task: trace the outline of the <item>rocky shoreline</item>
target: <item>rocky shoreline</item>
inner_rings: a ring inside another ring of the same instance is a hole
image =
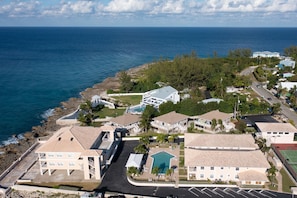
[[[41,125],[32,127],[32,131],[24,133],[24,138],[19,140],[19,144],[11,144],[1,147],[0,148],[0,162],[0,175],[29,148],[38,140],[36,139],[50,135],[62,127],[56,124],[56,120],[67,114],[71,113],[76,110],[78,106],[82,103],[87,100],[91,100],[93,95],[102,95],[106,94],[106,91],[110,89],[114,90],[119,89],[120,85],[119,76],[119,72],[113,77],[109,77],[100,83],[95,84],[93,87],[86,89],[80,93],[81,97],[77,98],[71,98],[67,101],[61,102],[61,106],[55,108],[53,114],[45,120],[43,121]],[[139,74],[140,71],[148,67],[149,64],[145,64],[130,69],[126,71],[132,78]]]

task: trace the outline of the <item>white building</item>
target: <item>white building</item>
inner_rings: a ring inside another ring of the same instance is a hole
[[[205,134],[185,133],[185,165],[187,168],[187,180],[211,180],[213,181],[218,180],[227,182],[232,181],[238,182],[241,185],[264,185],[268,180],[266,176],[266,171],[270,166],[263,153],[259,150],[257,145],[255,144],[252,136],[247,134],[240,135],[228,134]]]
[[[172,101],[175,104],[179,102],[180,101],[180,97],[177,90],[170,86],[166,86],[159,89],[152,90],[144,93],[143,96],[142,100],[142,104],[155,106],[153,107],[158,108],[160,104],[164,103],[168,101]]]
[[[177,133],[182,132],[182,133],[187,131],[188,123],[188,119],[189,117],[183,114],[177,113],[174,111],[171,112],[154,118],[153,117],[153,121],[151,123],[152,128],[158,131],[159,132],[173,133],[175,132]]]
[[[72,171],[79,171],[83,172],[84,178],[85,180],[92,179],[100,180],[103,176],[105,171],[108,167],[110,165],[117,148],[117,141],[115,135],[115,128],[110,126],[96,127],[90,127],[72,126],[68,127],[64,127],[60,129],[47,141],[40,146],[36,151],[39,159],[40,172],[42,176],[47,171],[50,176],[55,170],[66,170],[68,177]]]
[[[280,53],[276,52],[264,51],[260,52],[253,52],[253,53],[252,57],[254,58],[261,57],[265,58],[269,58],[273,57],[280,58]]]
[[[296,89],[297,87],[297,82],[280,82],[280,85],[282,89],[286,89],[288,91],[294,88]]]
[[[295,61],[290,58],[286,58],[283,60],[281,60],[279,64],[282,65],[284,65],[286,67],[292,67],[294,70],[295,66]]]
[[[269,146],[274,143],[285,143],[289,144],[292,143],[297,143],[297,138],[296,140],[297,134],[297,130],[292,124],[288,123],[279,123],[261,122],[257,122],[255,123],[257,131],[256,135],[257,137],[266,139],[266,144]]]
[[[200,130],[204,130],[209,132],[218,131],[216,132],[223,131],[227,131],[227,132],[235,128],[234,122],[233,124],[231,121],[232,116],[233,118],[233,114],[231,113],[225,113],[221,112],[218,110],[214,110],[201,115],[196,116],[192,116],[191,119],[192,119],[194,123],[194,127]],[[213,130],[212,127],[212,123],[213,119],[216,119],[216,122],[217,124]],[[220,126],[218,120],[222,120],[222,125],[224,126]]]

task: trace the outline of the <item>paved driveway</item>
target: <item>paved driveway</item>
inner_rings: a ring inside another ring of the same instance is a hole
[[[139,187],[131,185],[127,180],[126,175],[126,170],[125,165],[130,153],[134,152],[133,149],[139,142],[137,141],[126,141],[122,142],[112,164],[109,168],[101,184],[98,189],[100,191],[118,192],[118,193],[138,195],[152,196],[161,197],[165,197],[168,195],[174,195],[180,197],[196,197],[192,193],[188,191],[188,188],[182,188],[148,187]]]

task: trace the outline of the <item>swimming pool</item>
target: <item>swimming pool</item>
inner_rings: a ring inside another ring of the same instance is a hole
[[[170,165],[170,159],[174,157],[176,157],[166,152],[162,151],[162,152],[157,153],[153,155],[150,156],[153,158],[153,163],[152,170],[154,167],[158,167],[159,169],[159,173],[164,174],[166,173],[167,169],[169,169]]]
[[[142,105],[138,105],[130,107],[129,107],[127,111],[128,113],[137,114],[142,114],[142,113],[145,109],[146,105],[140,104]]]

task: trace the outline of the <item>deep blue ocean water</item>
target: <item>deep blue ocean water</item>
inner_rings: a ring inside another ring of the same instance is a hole
[[[1,27],[0,32],[0,142],[9,138],[14,134],[18,134],[30,131],[32,126],[39,125],[45,110],[60,106],[60,102],[65,101],[71,97],[78,97],[80,92],[96,83],[98,83],[119,71],[157,60],[162,57],[173,58],[177,55],[188,54],[194,51],[201,57],[211,57],[215,51],[220,56],[226,56],[229,50],[241,48],[249,48],[253,51],[261,51],[265,50],[283,53],[284,48],[297,44],[297,28],[22,28],[13,28]]]

